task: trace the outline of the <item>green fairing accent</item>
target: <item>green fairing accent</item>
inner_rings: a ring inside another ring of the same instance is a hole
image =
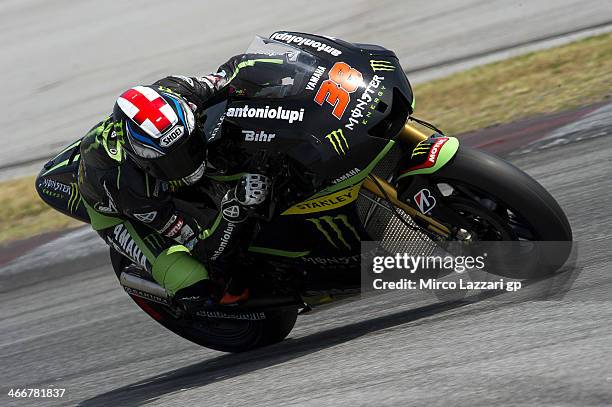
[[[417,169],[403,174],[398,177],[398,181],[399,180],[408,176],[416,175],[421,174],[431,174],[436,172],[452,159],[458,150],[459,146],[459,140],[453,137],[449,137],[449,139],[441,148],[435,163],[433,167]]]
[[[188,250],[183,246],[172,246],[161,253],[157,258],[153,264],[152,271],[152,275],[156,282],[166,289],[171,295],[175,295],[177,291],[190,286],[198,282],[209,278],[208,273],[204,265],[188,254]]]
[[[110,216],[104,215],[94,209],[83,199],[83,203],[85,207],[90,219],[90,223],[93,229],[97,231],[109,228],[117,225],[124,222],[124,220],[119,218]]]
[[[349,187],[357,184],[365,179],[378,163],[389,151],[395,143],[396,141],[390,140],[380,153],[379,153],[369,165],[357,174],[345,180],[327,188],[319,192],[306,200],[308,200],[329,194]]]
[[[80,139],[75,142],[67,147],[58,154],[58,156],[65,153],[66,152],[71,149],[80,144],[82,140]]]
[[[254,66],[257,62],[266,63],[278,64],[282,64],[285,62],[281,59],[253,59],[255,60],[250,60],[244,61],[240,63],[236,66],[236,69],[228,80],[228,82],[229,82],[234,79],[241,69],[250,66]]]
[[[222,182],[227,181],[235,181],[239,180],[242,176],[246,174],[246,172],[241,172],[243,173],[239,173],[230,175],[209,175],[205,174],[205,178],[206,177],[213,180]]]
[[[264,254],[272,255],[276,256],[294,258],[302,257],[307,255],[311,252],[309,251],[297,252],[287,251],[262,247],[252,246],[248,248],[249,253],[250,252]]]
[[[62,162],[57,164],[48,170],[46,171],[42,174],[43,176],[46,175],[51,172],[58,168],[65,166],[68,164],[69,160],[68,159]]]
[[[57,169],[65,166],[69,164],[70,159],[65,159],[67,160],[62,161],[43,173],[42,176],[46,175],[51,172]],[[81,154],[76,154],[72,161],[72,162],[76,161],[79,159],[80,155]]]
[[[154,254],[150,250],[138,233],[135,230],[132,225],[129,221],[125,221],[124,224],[130,235],[138,247],[147,259],[149,263],[154,264],[157,260]]]
[[[221,221],[222,217],[222,213],[220,212],[219,212],[212,226],[208,229],[202,231],[198,237],[199,239],[203,240],[209,237],[212,235],[219,225]]]

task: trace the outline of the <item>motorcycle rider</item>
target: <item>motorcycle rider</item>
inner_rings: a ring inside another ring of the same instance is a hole
[[[206,173],[212,157],[200,124],[202,110],[228,97],[231,80],[240,69],[248,69],[256,64],[245,54],[232,58],[215,72],[201,77],[168,76],[148,86],[135,86],[122,93],[116,101],[112,114],[87,133],[80,146],[81,158],[78,177],[78,185],[93,227],[108,244],[148,270],[155,281],[166,289],[185,308],[213,301],[223,305],[238,303],[248,298],[248,288],[236,278],[240,271],[240,254],[253,236],[256,221],[252,214],[265,208],[271,181],[264,173],[248,173],[241,175],[225,193],[213,212],[203,215],[182,204],[178,198],[207,183]],[[210,269],[216,263],[234,271],[234,282],[217,294],[210,277]]]

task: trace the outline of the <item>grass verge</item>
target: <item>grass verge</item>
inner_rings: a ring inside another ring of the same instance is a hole
[[[41,200],[35,190],[34,185],[35,177],[26,177],[0,183],[0,197],[2,204],[0,208],[0,244],[13,240],[17,240],[45,232],[59,230],[84,224],[51,209]]]
[[[517,120],[545,113],[553,113],[601,101],[612,96],[612,33],[589,38],[552,49],[541,51],[478,67],[437,80],[415,86],[416,104],[415,115],[433,123],[449,134],[456,134]]]
[[[612,96],[612,33],[586,39],[560,47],[528,54],[499,62],[475,68],[440,79],[416,86],[415,93],[417,99],[416,116],[432,122],[449,134],[455,134],[503,123],[540,114],[556,112],[601,101]],[[34,189],[34,176],[0,183],[0,244],[45,232],[67,228],[83,224],[49,208],[38,197]]]

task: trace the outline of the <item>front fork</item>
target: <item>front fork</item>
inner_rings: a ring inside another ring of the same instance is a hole
[[[418,223],[434,234],[445,240],[452,238],[453,234],[449,228],[435,219],[421,212],[415,208],[398,199],[397,190],[389,183],[371,173],[370,178],[366,178],[362,186],[364,188],[375,195],[383,199],[389,199],[393,205],[401,209],[405,212]],[[410,124],[406,123],[398,135],[397,139],[411,148],[411,151],[415,151],[421,143],[436,135],[429,136]],[[431,173],[440,168],[434,168],[431,165]],[[455,147],[452,156],[457,151]],[[459,143],[454,139],[453,143]],[[448,161],[449,158],[444,158]],[[444,162],[440,166],[445,164]]]
[[[432,135],[428,135],[408,123],[406,123],[398,135],[398,139],[408,145],[414,147],[424,140],[428,139]]]

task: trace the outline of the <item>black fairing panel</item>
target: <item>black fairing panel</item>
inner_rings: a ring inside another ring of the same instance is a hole
[[[317,74],[312,76],[305,87],[296,95],[280,98],[247,98],[233,97],[228,101],[227,110],[240,111],[251,109],[269,110],[278,108],[303,113],[301,120],[292,122],[259,117],[250,117],[246,114],[235,114],[223,116],[211,114],[210,129],[215,121],[222,120],[222,129],[213,138],[216,144],[222,138],[221,144],[229,143],[246,170],[253,170],[262,160],[253,157],[287,157],[301,172],[312,175],[312,191],[331,185],[344,174],[365,168],[397,133],[411,112],[413,99],[411,87],[394,53],[379,46],[354,44],[338,39],[302,33],[282,31],[270,35],[272,41],[300,49],[316,58]],[[349,103],[340,118],[333,115],[334,105],[325,101],[321,105],[314,99],[323,82],[330,79],[330,71],[336,63],[345,63],[362,75],[361,85],[349,95]],[[253,141],[253,134],[260,136],[258,141]]]

